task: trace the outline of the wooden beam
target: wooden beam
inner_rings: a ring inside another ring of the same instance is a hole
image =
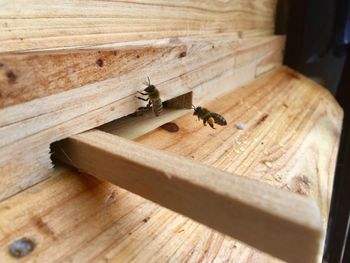
[[[130,114],[143,104],[135,98],[136,91],[143,88],[142,84],[148,75],[160,91],[162,100],[165,101],[193,91],[194,102],[198,103],[215,95],[247,83],[256,77],[255,64],[270,51],[283,49],[284,37],[266,37],[247,40],[233,40],[231,36],[218,40],[215,36],[206,36],[205,39],[190,39],[172,42],[168,40],[156,44],[152,42],[135,43],[131,45],[118,45],[116,50],[122,54],[119,60],[115,61],[111,46],[106,46],[104,52],[101,48],[101,55],[112,56],[102,68],[95,64],[99,49],[90,47],[90,51],[82,50],[71,51],[63,54],[56,51],[21,54],[7,57],[6,67],[11,67],[18,77],[14,83],[9,83],[7,79],[3,82],[2,90],[6,99],[1,100],[4,104],[9,103],[5,108],[0,109],[0,172],[2,183],[0,187],[0,201],[47,177],[52,164],[50,158],[49,145],[53,142],[90,129]],[[236,66],[235,62],[241,55],[247,45],[250,51],[244,52],[245,62],[244,67]],[[213,84],[221,82],[219,88],[206,85],[206,96],[200,95],[200,88],[205,86],[208,81]],[[41,74],[42,64],[47,65],[56,64]],[[139,52],[144,49],[138,60],[133,52]],[[185,57],[179,56],[185,49],[187,53]],[[28,155],[23,149],[30,149],[32,154]],[[226,80],[235,80],[235,86]],[[70,70],[71,74],[67,74],[66,69]],[[71,58],[65,62],[64,58]],[[280,60],[275,66],[280,65]],[[83,54],[94,54],[88,56]],[[29,62],[33,62],[31,67]],[[12,97],[12,93],[17,95]]]
[[[74,166],[80,170],[117,185],[179,213],[187,216],[270,254],[290,262],[316,262],[319,250],[322,233],[322,226],[321,215],[317,205],[310,199],[269,186],[250,179],[238,176],[207,166],[202,165],[189,159],[160,151],[149,149],[141,145],[101,131],[94,130],[85,133],[73,136],[57,145],[54,149],[57,157]]]
[[[7,1],[2,1],[0,12],[0,52],[12,52],[22,50],[50,48],[101,44],[117,42],[123,42],[195,35],[203,35],[228,32],[235,33],[237,37],[273,35],[276,0],[255,1],[251,0],[209,1],[183,1],[161,0],[153,1],[149,0],[135,1],[99,1],[87,0],[83,2],[77,1],[65,1],[53,0],[48,3],[32,0],[27,0],[24,5],[21,0]]]

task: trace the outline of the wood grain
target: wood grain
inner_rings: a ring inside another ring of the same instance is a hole
[[[206,104],[207,108],[224,116],[229,125],[213,130],[204,126],[189,114],[177,119],[176,124],[181,127],[178,133],[170,134],[161,128],[138,138],[137,141],[152,148],[160,149],[198,160],[239,175],[248,176],[257,180],[310,197],[318,203],[321,209],[324,223],[327,221],[336,159],[343,113],[340,107],[329,92],[314,82],[287,68],[283,67],[257,79],[253,83]],[[242,131],[236,127],[240,124],[243,126]]]
[[[194,119],[189,115],[178,119],[175,123],[183,127],[177,134],[170,134],[160,128],[136,140],[151,147],[177,153],[198,160],[210,160],[210,164],[240,175],[252,177],[260,181],[313,198],[320,205],[324,224],[326,224],[328,216],[339,137],[343,113],[334,98],[325,90],[315,83],[292,70],[283,67],[265,76],[261,77],[252,84],[222,97],[213,96],[208,108],[225,116],[231,129],[224,127],[226,132],[213,139],[217,132],[201,127],[200,123],[193,125]],[[127,134],[128,127],[117,122],[111,122],[105,131],[118,135]],[[132,129],[139,134],[148,132],[151,125],[141,125],[139,130],[129,124]],[[202,144],[198,147],[197,141],[209,143],[209,148]],[[237,125],[243,126],[244,130],[238,130]],[[165,138],[159,141],[154,138]]]
[[[53,0],[49,2],[30,0],[25,2],[18,0],[2,0],[0,14],[0,52],[12,52],[22,50],[88,45],[142,40],[195,35],[203,35],[214,33],[234,32],[238,37],[272,35],[274,27],[274,17],[276,0],[262,0],[258,1],[250,0],[232,0],[226,1],[214,0],[196,1],[148,0],[126,1],[98,1],[88,0],[82,1],[78,0],[66,1]]]
[[[237,40],[231,35],[212,35],[201,38],[194,38],[188,37],[175,40],[169,39],[144,41],[132,44],[116,45],[108,45],[56,51],[46,51],[28,52],[20,54],[0,55],[0,108],[7,107],[66,91],[109,79],[116,79],[126,75],[139,81],[150,75],[152,81],[160,82],[159,78],[153,77],[151,72],[163,68],[162,74],[171,78],[181,75],[188,74],[198,68],[225,60],[247,54],[248,63],[252,63],[252,52],[256,55],[256,59],[263,59],[266,52],[272,53],[281,52],[284,45],[284,37],[268,37],[251,40]],[[225,65],[229,67],[222,70],[222,62],[216,70],[223,71],[231,68],[229,63]],[[281,59],[274,61],[273,66],[280,63]],[[134,91],[134,86],[129,88]],[[242,49],[247,49],[243,53]]]
[[[81,134],[75,135],[54,146],[56,153],[53,157],[73,166],[80,170],[121,187],[177,212],[272,255],[290,262],[316,262],[320,248],[322,229],[321,214],[316,202],[308,198],[281,190],[262,183],[216,169],[209,166],[202,165],[194,161],[161,151],[153,150],[123,138],[98,130],[93,130]]]
[[[12,67],[19,77],[14,84],[6,82],[2,88],[8,96],[8,103],[20,103],[0,109],[0,173],[2,182],[0,186],[0,200],[12,195],[45,178],[52,165],[49,156],[49,145],[53,142],[90,129],[132,113],[142,105],[135,97],[136,91],[143,88],[142,84],[148,75],[161,93],[161,99],[165,101],[187,93],[192,92],[196,104],[251,81],[256,77],[255,64],[272,50],[279,52],[283,49],[284,37],[266,37],[247,40],[234,40],[229,36],[219,41],[206,36],[206,40],[171,43],[168,40],[159,44],[149,43],[152,52],[148,53],[145,43],[132,46],[118,46],[119,52],[127,57],[116,62],[112,59],[101,68],[96,63],[96,58],[82,56],[86,51],[77,51],[78,55],[55,53],[20,54],[17,58],[11,56],[6,64],[18,65]],[[40,61],[46,65],[52,64],[51,70],[38,74],[33,74],[42,68],[41,63],[34,63],[34,67],[18,66],[26,63],[32,59]],[[142,50],[143,47],[146,53],[134,62],[135,55],[131,50]],[[65,65],[64,58],[56,60],[57,56],[70,57]],[[27,72],[22,79],[18,73],[22,70]],[[187,56],[179,58],[179,55],[187,49]],[[113,57],[114,52],[100,50]],[[77,71],[71,75],[67,74],[66,70]],[[33,153],[29,155],[23,149],[28,149]],[[236,66],[237,59],[244,62]],[[90,54],[97,55],[99,48]],[[73,60],[76,55],[80,60]],[[220,87],[214,89],[216,83]],[[90,62],[94,64],[86,67]],[[35,76],[33,80],[28,76]],[[280,65],[280,60],[275,66]],[[92,80],[96,82],[86,83]]]
[[[260,262],[264,263],[281,261],[253,249],[239,242],[183,217],[120,188],[74,172],[65,170],[58,167],[48,179],[0,203],[0,258],[7,262],[16,262],[8,254],[7,247],[11,242],[21,237],[26,236],[34,240],[38,246],[25,260],[60,262],[64,261],[107,262],[157,262],[161,261],[180,262]],[[341,127],[342,111],[329,92],[317,84],[286,68],[281,68],[261,77],[252,83],[221,98],[215,98],[205,106],[225,116],[229,125],[213,130],[199,122],[190,113],[173,121],[180,127],[178,132],[172,133],[160,128],[137,139],[138,142],[152,148],[171,152],[226,171],[248,177],[290,191],[313,198],[319,205],[322,210],[322,219],[326,221]],[[240,130],[235,127],[240,123],[245,124],[245,129]]]
[[[281,261],[249,248],[243,244],[180,215],[155,204],[125,190],[94,178],[58,167],[54,172],[54,176],[0,203],[0,257],[5,262],[18,262],[18,259],[12,258],[8,252],[8,245],[15,240],[25,236],[34,241],[36,245],[34,251],[23,259],[28,262],[79,262],[141,262],[195,262],[260,262],[264,263]]]

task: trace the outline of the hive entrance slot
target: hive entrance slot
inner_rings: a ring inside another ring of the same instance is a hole
[[[191,111],[192,105],[192,92],[190,92],[177,97],[167,101],[163,102],[163,112],[156,118],[151,110],[139,116],[136,117],[132,114],[119,119],[101,126],[97,129],[110,133],[117,135],[124,138],[130,139],[134,139],[169,122]]]
[[[192,92],[190,92],[174,98],[167,101],[163,102],[163,111],[157,118],[154,114],[151,109],[139,116],[135,116],[135,114],[131,114],[95,128],[128,139],[134,139],[176,119],[192,110]],[[60,146],[61,141],[50,144],[51,159],[54,165],[60,157],[64,157],[64,159],[68,159],[72,166],[75,166],[67,155]],[[179,131],[172,126],[168,129],[173,132]]]

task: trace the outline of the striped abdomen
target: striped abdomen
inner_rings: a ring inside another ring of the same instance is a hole
[[[161,99],[158,97],[159,98],[155,98],[151,99],[152,103],[152,105],[153,111],[156,116],[159,116],[163,109],[163,107]]]
[[[210,114],[213,119],[214,119],[215,123],[220,125],[223,126],[227,125],[227,123],[224,117],[219,114],[212,112]]]

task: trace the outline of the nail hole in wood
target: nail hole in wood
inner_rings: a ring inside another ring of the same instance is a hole
[[[103,67],[104,63],[104,62],[101,58],[96,60],[96,64],[100,67]]]
[[[180,53],[178,57],[181,58],[185,57],[187,54],[187,53],[188,52],[184,51]]]
[[[17,76],[12,70],[8,70],[7,72],[6,70],[6,76],[7,78],[9,83],[14,83],[16,81],[17,77]]]
[[[9,252],[12,256],[16,258],[20,258],[25,256],[29,254],[33,251],[35,247],[35,243],[31,240],[28,238],[24,237],[15,241],[11,244],[9,246]]]

